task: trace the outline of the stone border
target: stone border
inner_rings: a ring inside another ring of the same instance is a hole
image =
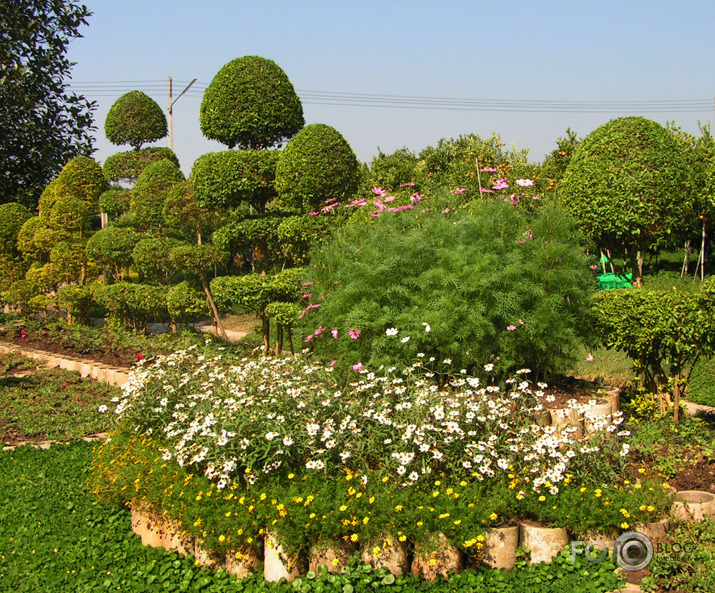
[[[108,365],[91,360],[67,356],[60,356],[30,348],[24,348],[11,344],[0,342],[0,353],[13,352],[44,363],[50,367],[56,367],[67,370],[79,372],[82,377],[88,377],[107,384],[122,387],[129,379],[130,369]]]

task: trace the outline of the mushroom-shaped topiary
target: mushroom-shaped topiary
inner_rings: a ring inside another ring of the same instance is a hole
[[[325,200],[336,199],[340,201],[353,195],[357,190],[360,178],[360,169],[358,161],[352,149],[342,135],[332,127],[324,124],[312,124],[307,126],[292,139],[281,154],[276,170],[276,188],[282,200],[294,207],[301,209],[305,207],[319,209]]]
[[[304,125],[302,106],[292,84],[283,70],[271,60],[257,56],[245,56],[231,61],[221,68],[205,91],[200,110],[200,127],[205,136],[223,143],[229,147],[260,149],[269,148],[295,135]]]
[[[128,144],[138,151],[144,143],[161,139],[167,135],[167,120],[161,108],[154,100],[144,93],[135,90],[128,93],[119,98],[112,106],[107,115],[105,122],[105,133],[108,140],[117,145]]]

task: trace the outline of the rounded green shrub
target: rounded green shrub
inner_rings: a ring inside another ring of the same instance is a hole
[[[82,231],[87,228],[91,219],[93,212],[90,204],[76,197],[68,196],[57,201],[52,209],[49,222],[51,229],[73,233]]]
[[[154,237],[147,237],[139,241],[134,248],[132,252],[132,257],[134,266],[138,273],[147,277],[148,279],[162,283],[167,283],[175,268],[170,259],[171,250],[180,243],[173,239]]]
[[[32,217],[32,213],[24,206],[15,202],[8,202],[10,203],[0,204],[0,252],[7,253],[11,253],[16,252],[17,242],[19,232],[24,223]]]
[[[195,162],[191,174],[194,193],[197,201],[201,206],[208,207],[235,208],[243,202],[248,203],[257,210],[260,216],[264,215],[266,203],[278,196],[275,189],[275,171],[281,153],[271,150],[249,150],[229,151],[201,155]]]
[[[200,110],[200,124],[203,134],[232,148],[264,149],[269,148],[296,134],[304,125],[302,106],[292,84],[282,69],[271,60],[257,56],[246,56],[232,60],[221,68],[205,91]]]
[[[562,180],[560,199],[564,207],[577,219],[582,230],[593,239],[597,246],[621,255],[627,251],[632,262],[634,277],[639,282],[641,271],[635,259],[637,251],[656,250],[682,244],[683,230],[687,230],[693,214],[693,200],[689,167],[672,133],[656,122],[640,117],[626,117],[610,121],[589,134],[575,151]]]
[[[50,182],[42,193],[39,200],[39,216],[48,220],[54,204],[61,198],[61,183],[57,177],[54,180]]]
[[[297,265],[304,265],[308,263],[308,254],[312,247],[326,240],[330,235],[332,228],[329,217],[304,215],[306,216],[293,216],[283,219],[277,227],[277,237],[281,253]]]
[[[342,201],[353,195],[358,189],[360,178],[360,168],[357,158],[347,142],[339,132],[330,126],[323,124],[311,124],[302,129],[287,145],[281,155],[276,168],[276,188],[281,199],[294,208],[317,210],[324,206],[326,201],[332,199]]]
[[[105,122],[105,133],[108,140],[117,145],[128,144],[137,150],[141,148],[142,144],[160,139],[167,135],[167,120],[161,107],[151,98],[143,92],[134,90],[123,95],[113,104],[108,113]]]
[[[156,228],[162,225],[163,218],[162,214],[164,203],[170,189],[175,185],[184,181],[184,176],[175,163],[168,160],[161,160],[146,167],[137,180],[132,190],[130,204],[130,213],[137,228],[146,229]]]
[[[141,331],[145,330],[148,323],[161,320],[167,318],[167,308],[166,299],[167,289],[164,287],[124,282],[109,285],[98,283],[91,284],[93,298],[99,304],[107,309],[112,317],[118,320],[128,328]]]
[[[114,188],[104,192],[100,197],[99,203],[100,211],[114,217],[118,217],[120,216],[129,210],[131,201],[131,191],[126,189]]]
[[[118,276],[123,268],[127,268],[132,262],[133,251],[142,236],[130,228],[110,226],[105,229],[99,230],[90,237],[86,245],[87,258],[96,263],[100,268],[111,271],[114,276]]]
[[[103,169],[106,178],[111,181],[118,181],[123,180],[134,183],[147,166],[162,160],[168,160],[174,163],[178,168],[180,165],[179,160],[173,151],[166,147],[148,147],[143,149],[117,153],[108,157],[105,161]]]
[[[78,323],[86,325],[91,324],[92,320],[90,312],[93,301],[89,287],[85,285],[81,286],[77,285],[66,285],[59,288],[57,296],[60,306],[66,310],[68,323],[73,324]]]
[[[58,177],[57,195],[59,200],[69,197],[73,197],[86,203],[93,213],[98,211],[99,198],[109,187],[101,166],[91,158],[81,156],[73,159],[67,163]]]
[[[170,287],[167,295],[167,306],[170,317],[176,322],[183,323],[195,323],[199,318],[209,316],[210,312],[208,301],[204,292],[195,288],[190,282],[186,281]]]

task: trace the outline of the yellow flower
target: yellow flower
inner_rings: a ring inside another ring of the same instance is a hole
[[[645,504],[642,504],[639,508],[640,511],[646,511],[647,508]]]
[[[225,514],[226,517],[230,517],[231,516],[231,512],[230,511]]]
[[[403,542],[407,540],[405,539],[407,539],[405,535],[400,535],[399,538],[398,538],[400,542]]]
[[[461,520],[456,520],[455,522],[454,520],[454,525],[458,526],[459,525],[461,524]]]
[[[316,517],[315,513],[311,513],[309,516],[310,519],[314,519]]]
[[[499,516],[495,513],[491,513],[489,518],[491,519],[489,520],[496,521],[498,517]]]
[[[587,488],[582,486],[580,489],[580,493],[585,493],[587,490]]]
[[[436,560],[435,558],[431,558],[429,562],[430,566],[435,566],[436,564]]]
[[[390,480],[388,476],[384,476],[381,480],[384,484],[385,483]]]
[[[642,474],[645,474],[646,473],[646,469],[644,468],[639,468],[638,472]]]
[[[364,523],[362,524],[367,524],[369,521],[369,517],[364,517],[362,521]]]
[[[288,479],[292,479],[296,476],[292,473],[291,472],[288,476]]]
[[[634,489],[641,489],[642,487],[642,485],[640,484],[635,484],[634,487]],[[652,489],[651,490],[652,492]]]
[[[546,499],[547,498],[543,495],[541,495],[538,500],[541,502],[544,502]]]
[[[434,482],[435,487],[436,486],[440,486],[441,485],[441,481],[438,480]]]
[[[432,496],[434,497],[438,497],[440,493],[438,490],[434,490],[436,491],[433,491]]]
[[[332,561],[333,566],[338,566],[339,564],[339,560],[338,558],[334,558]]]
[[[220,535],[219,538],[219,542],[222,543],[225,541],[226,537],[224,535]]]
[[[342,513],[343,512],[347,509],[347,506],[345,505],[343,505],[339,507],[339,509]]]
[[[625,485],[629,485],[630,483],[630,481],[629,480],[625,480],[624,483]]]
[[[654,512],[655,509],[654,506],[650,505],[647,507],[647,511],[650,512]]]
[[[465,481],[461,481],[460,484],[461,487],[465,487],[467,486],[467,482]]]
[[[351,535],[351,541],[356,542],[360,539],[359,538],[358,534],[355,534],[355,533]]]
[[[372,495],[369,499],[369,504],[373,504],[375,500],[375,497],[373,496]]]
[[[403,506],[402,505],[398,505],[394,508],[396,509],[394,510],[398,512],[403,510]]]
[[[442,513],[444,514],[440,514],[439,517],[441,519],[447,518],[451,515],[448,513]]]
[[[417,524],[417,526],[421,527],[422,525],[423,527],[423,523],[422,521],[418,521]]]
[[[265,500],[267,497],[268,496],[264,493],[261,493],[260,498],[259,496],[260,500]]]
[[[595,496],[599,498],[602,496],[602,490],[600,489],[596,489],[595,492]]]
[[[624,522],[620,524],[620,527],[623,529],[627,529],[629,528],[629,524],[626,522]]]

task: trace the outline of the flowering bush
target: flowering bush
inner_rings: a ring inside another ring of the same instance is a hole
[[[554,206],[544,205],[531,215],[499,200],[481,200],[459,207],[459,196],[421,197],[408,211],[390,212],[399,206],[382,207],[390,196],[378,196],[371,205],[360,206],[368,223],[348,226],[328,244],[315,251],[306,275],[305,312],[301,327],[305,341],[324,361],[337,360],[347,366],[359,363],[375,368],[408,365],[419,351],[440,359],[451,358],[456,366],[473,370],[499,356],[510,371],[525,364],[544,375],[567,369],[573,349],[589,336],[586,321],[590,306],[589,298],[593,283],[583,245],[573,222]],[[361,331],[358,340],[347,334],[352,329]],[[314,333],[321,328],[335,328],[335,332]],[[400,335],[387,333],[398,327]]]

